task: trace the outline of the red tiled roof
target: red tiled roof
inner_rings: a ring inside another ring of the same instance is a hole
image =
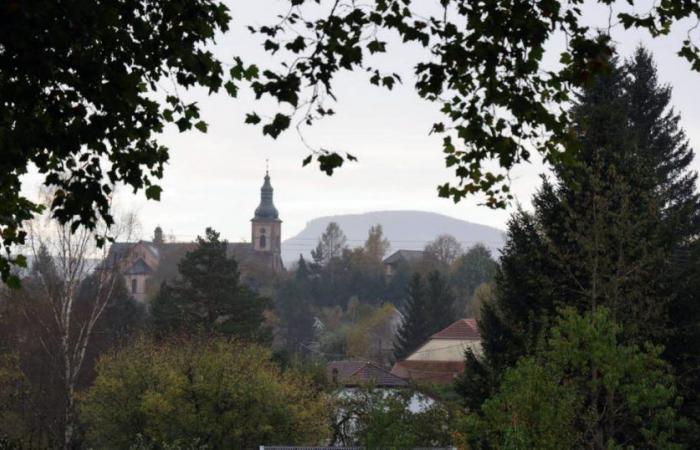
[[[335,378],[337,382],[347,387],[365,384],[372,384],[377,387],[400,387],[408,385],[407,381],[389,372],[389,371],[370,362],[358,361],[332,361],[327,366],[327,371],[329,379],[333,380],[334,376],[334,371],[337,371]]]
[[[444,384],[452,383],[455,377],[464,371],[464,361],[440,361],[418,360],[403,360],[395,363],[391,371],[393,375],[410,380]]]
[[[465,319],[461,319],[453,323],[447,327],[431,336],[431,339],[480,339],[480,335],[477,322],[472,318]]]

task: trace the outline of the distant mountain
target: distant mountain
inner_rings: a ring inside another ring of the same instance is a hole
[[[381,224],[385,234],[391,243],[391,252],[401,249],[422,250],[427,242],[431,241],[441,234],[450,234],[457,238],[466,249],[478,243],[482,243],[490,249],[494,257],[498,257],[498,252],[504,242],[504,232],[496,228],[469,222],[436,213],[419,211],[381,211],[359,214],[352,214],[322,217],[311,220],[299,234],[282,242],[282,258],[287,266],[298,259],[301,253],[307,259],[329,222],[337,222],[347,237],[349,246],[353,247],[363,245],[367,237],[368,230],[372,225]]]

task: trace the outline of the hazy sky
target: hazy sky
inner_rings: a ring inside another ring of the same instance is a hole
[[[207,226],[213,226],[229,240],[249,240],[249,221],[258,202],[266,158],[270,158],[270,171],[275,192],[275,203],[283,220],[283,238],[291,237],[303,228],[307,221],[319,216],[380,210],[412,209],[433,211],[470,221],[503,228],[513,206],[505,211],[495,211],[479,205],[476,198],[457,203],[437,197],[436,185],[451,179],[451,171],[444,167],[439,137],[427,135],[432,123],[440,117],[437,105],[421,101],[413,89],[412,65],[421,52],[414,47],[390,46],[390,53],[382,58],[382,64],[403,76],[404,83],[390,92],[368,84],[366,73],[344,75],[336,81],[336,94],[340,102],[332,107],[338,113],[307,130],[305,136],[312,144],[350,152],[360,160],[347,165],[330,178],[311,165],[302,169],[301,162],[308,152],[295,132],[288,132],[276,140],[262,136],[260,128],[242,124],[246,113],[254,109],[264,113],[244,90],[238,99],[232,99],[224,93],[209,97],[198,91],[187,93],[187,98],[198,100],[203,118],[211,125],[206,135],[195,131],[182,134],[171,128],[162,135],[162,142],[171,148],[171,158],[161,184],[164,190],[160,202],[146,201],[122,191],[120,207],[137,210],[143,227],[144,238],[149,238],[157,223],[180,240],[190,240]],[[675,54],[688,26],[679,26],[671,37],[653,42],[646,34],[625,32],[617,27],[613,35],[621,55],[628,56],[640,41],[648,46],[656,57],[661,80],[674,87],[673,103],[682,116],[682,123],[695,149],[700,142],[700,74],[692,73],[687,63]],[[244,25],[269,23],[289,2],[272,0],[229,1],[234,19],[231,32],[219,38],[215,51],[226,62],[236,54],[260,63],[270,63],[260,45],[260,37],[249,36]],[[531,163],[512,172],[514,191],[519,201],[527,207],[531,195],[537,187],[543,166]],[[588,17],[597,23],[607,23],[607,9],[588,8]],[[553,49],[561,42],[552,42]]]

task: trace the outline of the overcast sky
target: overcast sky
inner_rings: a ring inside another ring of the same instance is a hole
[[[306,222],[318,216],[371,211],[404,209],[433,211],[470,221],[503,228],[512,209],[496,211],[478,205],[478,199],[470,199],[457,204],[437,197],[436,185],[451,179],[451,171],[444,167],[440,139],[428,134],[431,124],[440,118],[437,105],[424,102],[413,91],[412,65],[421,54],[415,47],[390,46],[390,53],[382,58],[382,64],[403,76],[404,83],[391,92],[369,85],[366,73],[345,75],[336,80],[336,94],[340,102],[332,107],[338,113],[307,130],[305,136],[312,144],[350,152],[360,160],[348,165],[330,178],[311,166],[302,169],[301,161],[308,153],[296,133],[288,132],[276,140],[262,136],[260,128],[242,124],[245,113],[258,108],[249,93],[245,92],[236,100],[223,93],[210,97],[198,91],[188,93],[186,98],[198,100],[203,118],[211,125],[206,135],[195,131],[182,134],[171,128],[162,135],[162,143],[171,148],[171,157],[161,184],[164,189],[160,203],[121,193],[121,208],[137,210],[143,227],[143,238],[150,238],[153,228],[160,223],[166,234],[173,234],[180,240],[190,240],[211,225],[231,241],[249,240],[249,223],[259,199],[259,191],[268,157],[277,207],[283,220],[283,238],[291,237],[303,228]],[[692,73],[687,63],[675,54],[688,27],[683,23],[670,38],[653,41],[645,34],[616,29],[613,35],[621,55],[628,56],[640,41],[651,49],[657,60],[661,80],[674,87],[673,103],[682,116],[682,123],[695,149],[700,142],[700,74]],[[248,35],[244,25],[269,23],[289,2],[274,0],[229,1],[234,19],[231,32],[219,38],[215,51],[226,62],[236,54],[260,63],[269,63],[261,49],[260,38]],[[527,206],[531,195],[538,186],[543,167],[537,163],[520,167],[512,173],[514,191],[519,202]],[[600,24],[607,23],[607,10],[589,7],[588,18]],[[560,46],[561,42],[552,42],[552,49]]]

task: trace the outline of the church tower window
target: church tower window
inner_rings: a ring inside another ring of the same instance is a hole
[[[265,228],[261,228],[260,231],[261,235],[260,233],[259,244],[261,249],[265,249],[267,241],[266,243],[267,238],[265,234]]]

